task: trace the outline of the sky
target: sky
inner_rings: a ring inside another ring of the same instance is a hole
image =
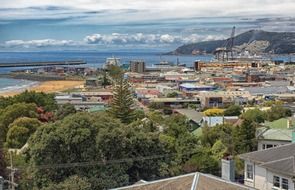
[[[0,50],[4,51],[17,50],[46,50],[51,49],[58,50],[81,49],[98,50],[122,48],[130,49],[135,48],[160,49],[171,50],[183,44],[212,40],[224,39],[230,36],[232,27],[236,26],[238,33],[254,29],[283,32],[295,31],[295,0],[289,0],[177,0],[0,0]]]

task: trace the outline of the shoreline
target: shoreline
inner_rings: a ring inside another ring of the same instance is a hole
[[[76,88],[81,88],[84,83],[84,81],[77,81],[58,80],[56,81],[50,81],[38,82],[35,84],[19,89],[8,90],[6,91],[0,92],[0,98],[1,96],[5,97],[14,96],[19,94],[27,90],[30,91],[42,92],[47,93],[54,93],[63,91]]]

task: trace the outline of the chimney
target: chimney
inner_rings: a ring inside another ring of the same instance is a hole
[[[222,174],[222,179],[233,182],[235,181],[235,163],[232,157],[233,156],[229,156],[221,160]]]

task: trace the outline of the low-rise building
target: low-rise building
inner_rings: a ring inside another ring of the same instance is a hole
[[[135,94],[137,98],[144,99],[157,98],[162,94],[156,89],[141,88],[137,88],[136,90],[135,88]]]
[[[238,105],[246,104],[251,97],[251,95],[246,91],[218,91],[216,92],[200,92],[199,95],[201,103],[201,106],[204,107],[210,108],[211,107],[223,107],[226,105],[228,105],[234,103]]]
[[[217,89],[217,87],[216,86],[202,85],[198,85],[191,83],[183,83],[185,84],[180,84],[179,86],[180,92],[181,90],[184,94],[190,96],[188,95],[193,95],[198,94],[203,91],[213,91]]]
[[[249,187],[236,183],[226,180],[220,178],[212,175],[195,172],[197,173],[192,173],[174,177],[153,181],[146,181],[142,180],[140,181],[136,184],[129,186],[117,188],[112,189],[115,190],[254,190],[254,188]]]
[[[74,106],[76,110],[84,111],[88,111],[92,109],[92,110],[97,108],[98,106],[100,109],[105,108],[106,104],[104,102],[98,101],[87,101],[87,99],[86,98],[82,96],[72,95],[57,95],[56,94],[55,99],[58,105],[61,105],[70,104]]]
[[[154,102],[157,103],[162,103],[166,106],[169,106],[173,108],[183,108],[185,104],[186,105],[189,104],[193,104],[197,106],[197,108],[200,104],[200,102],[199,98],[195,97],[193,98],[151,98],[148,103]]]
[[[236,123],[239,119],[239,117],[237,116],[205,116],[207,117],[203,117],[201,122],[202,126],[204,126],[213,127],[217,125],[228,124],[232,124]]]
[[[284,145],[277,147],[248,153],[240,155],[240,158],[243,159],[245,163],[244,184],[251,187],[261,190],[295,190],[294,176],[295,178],[295,157],[294,159],[295,151],[295,143],[290,144]]]
[[[292,120],[288,118],[281,118],[281,119],[273,121],[274,122],[265,122],[263,127],[258,128],[256,133],[256,137],[258,142],[258,150],[262,150],[279,146],[291,143],[292,141],[292,136],[295,134],[293,133],[294,127],[294,122],[290,121]]]

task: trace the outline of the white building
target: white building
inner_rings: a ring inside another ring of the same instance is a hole
[[[245,185],[261,190],[294,190],[295,164],[295,143],[284,145],[264,150],[252,152],[240,155],[240,158],[245,161],[245,174],[244,181]]]

